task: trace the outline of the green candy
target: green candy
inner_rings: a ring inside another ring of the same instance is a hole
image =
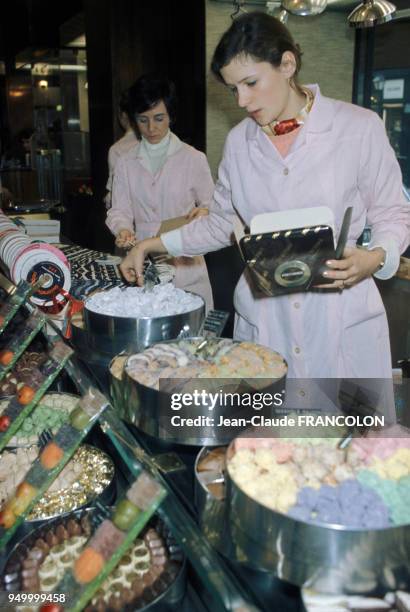
[[[72,427],[78,430],[82,430],[88,425],[90,418],[86,412],[79,406],[73,410],[70,414],[69,420]]]
[[[22,430],[25,432],[31,432],[33,428],[33,424],[31,421],[31,419],[27,419],[23,422],[22,426]]]
[[[141,511],[140,509],[127,499],[122,499],[117,505],[114,512],[113,518],[113,522],[116,527],[123,531],[128,531],[132,526]]]

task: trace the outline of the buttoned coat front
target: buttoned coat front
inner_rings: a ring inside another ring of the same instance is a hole
[[[367,222],[372,228],[372,245],[385,246],[391,252],[402,253],[410,241],[410,207],[403,195],[400,169],[386,135],[383,123],[375,113],[353,105],[324,97],[317,86],[310,86],[315,95],[315,100],[307,122],[300,130],[286,157],[282,158],[268,137],[252,119],[246,118],[230,132],[227,139],[210,215],[180,230],[179,239],[182,253],[192,255],[222,248],[230,243],[235,214],[247,225],[256,214],[273,211],[282,211],[305,207],[328,206],[334,211],[337,238],[346,207],[353,206],[353,214],[348,240],[348,245],[355,245]],[[387,319],[381,298],[373,278],[366,279],[342,292],[308,292],[275,297],[255,297],[252,282],[244,272],[235,290],[235,338],[249,340],[269,346],[281,353],[289,363],[289,376],[301,378],[337,378],[341,377],[390,378],[392,370]]]

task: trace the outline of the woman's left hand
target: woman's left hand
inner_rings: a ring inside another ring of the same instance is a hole
[[[206,216],[210,213],[209,212],[208,208],[202,207],[193,207],[191,211],[186,215],[186,220],[191,221],[198,218],[202,216]]]
[[[334,281],[333,283],[317,285],[318,288],[331,289],[337,288],[342,289],[348,288],[371,276],[379,269],[380,265],[385,259],[385,250],[379,247],[372,250],[354,247],[346,247],[343,253],[343,258],[339,260],[329,260],[325,263],[329,269],[324,272],[323,276]]]

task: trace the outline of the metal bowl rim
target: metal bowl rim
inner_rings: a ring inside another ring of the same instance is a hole
[[[112,367],[113,362],[119,357],[127,357],[127,359],[130,355],[125,350],[112,357],[108,365],[109,376],[120,383],[123,382],[123,377],[125,373],[125,368],[126,360],[124,363],[123,371],[123,375],[120,379],[114,376],[111,369]]]
[[[163,320],[184,315],[195,313],[205,308],[205,301],[200,295],[189,291],[185,292],[200,298],[202,302],[201,306],[191,310],[189,310],[171,315],[171,314],[163,316],[157,317],[127,317],[119,315],[113,315],[96,312],[88,308],[87,307],[87,301],[92,296],[87,296],[84,302],[84,312],[91,313],[98,316],[103,318],[116,319],[135,322],[140,320],[144,321],[159,320]],[[98,289],[92,294],[94,295],[98,292],[104,292],[104,289]]]
[[[184,341],[199,341],[207,338],[204,336],[187,336],[189,337],[171,340],[166,340],[155,342],[141,352],[134,352],[128,356],[124,366],[124,374],[133,382],[140,385],[144,388],[159,393],[164,393],[151,387],[147,387],[130,376],[130,375],[127,371],[127,367],[129,359],[136,355],[140,354],[157,344],[166,344],[177,343]],[[257,343],[249,342],[251,344],[262,347],[269,350],[277,355],[282,359],[286,366],[286,370],[284,374],[278,378],[272,379],[275,383],[281,380],[286,380],[288,371],[288,365],[285,359],[278,351]],[[212,340],[232,340],[233,344],[239,344],[248,341],[229,339],[231,338],[217,337],[211,337]],[[121,354],[115,355],[120,357]]]

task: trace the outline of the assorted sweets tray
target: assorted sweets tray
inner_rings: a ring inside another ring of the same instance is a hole
[[[175,379],[187,379],[187,385],[190,378],[219,379],[243,378],[252,379],[279,379],[286,375],[287,369],[286,363],[278,353],[260,345],[248,342],[236,342],[229,339],[217,338],[207,339],[205,344],[203,337],[196,339],[184,339],[177,342],[160,343],[156,344],[142,352],[129,357],[125,365],[125,371],[129,377],[143,385],[158,390],[161,381],[165,379]],[[221,386],[218,380],[216,386]]]
[[[9,447],[19,447],[33,445],[37,444],[40,436],[44,430],[48,430],[52,433],[55,434],[63,423],[67,422],[71,411],[75,408],[80,398],[73,394],[58,392],[49,392],[41,398],[34,409],[24,420],[22,425],[8,443]],[[4,400],[0,400],[0,418],[4,408],[8,402]],[[33,372],[30,368],[28,372]],[[31,375],[32,374],[28,374],[28,379]]]
[[[62,425],[55,435],[44,446],[13,494],[2,507],[0,513],[0,546],[4,546],[12,536],[18,526],[19,526],[68,462],[84,438],[91,429],[108,405],[104,396],[97,389],[92,388],[80,399],[78,404],[70,413],[68,421]]]
[[[129,549],[120,559],[116,567],[102,583],[85,608],[87,612],[132,609],[144,610],[153,603],[178,603],[184,593],[183,575],[184,571],[184,555],[165,525],[158,517],[154,516],[132,543]],[[77,511],[38,528],[18,544],[9,555],[2,577],[3,588],[9,592],[32,592],[53,593],[67,570],[72,567],[93,530],[93,516],[97,512],[94,507],[83,511]],[[26,605],[25,612],[35,612],[39,607]]]

